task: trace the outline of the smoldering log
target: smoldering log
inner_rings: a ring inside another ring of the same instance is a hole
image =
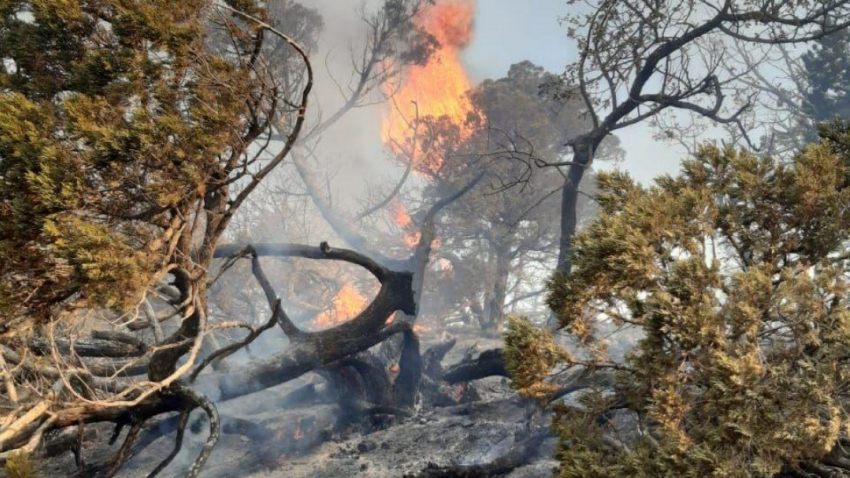
[[[327,330],[315,332],[302,331],[282,312],[278,319],[291,341],[286,350],[272,358],[252,364],[247,370],[239,369],[213,377],[199,378],[198,387],[221,400],[233,398],[274,386],[368,349],[391,336],[409,329],[411,325],[399,322],[386,325],[387,319],[398,310],[413,315],[416,309],[412,284],[414,275],[410,272],[390,270],[372,259],[355,251],[330,247],[326,242],[318,247],[296,244],[264,243],[260,244],[232,244],[220,246],[215,253],[216,257],[254,256],[252,271],[266,293],[271,308],[278,299],[263,271],[258,259],[263,256],[284,257],[298,257],[320,260],[338,260],[361,266],[370,272],[379,282],[381,286],[373,301],[353,319]]]
[[[443,375],[443,380],[448,383],[452,384],[476,380],[492,376],[500,376],[507,377],[508,375],[505,365],[502,348],[498,348],[481,352],[476,358],[464,360],[452,366],[448,367]]]

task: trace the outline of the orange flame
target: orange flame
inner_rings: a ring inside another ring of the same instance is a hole
[[[419,242],[421,237],[421,233],[417,231],[410,233],[405,233],[403,240],[405,244],[408,248],[412,248],[416,246]]]
[[[404,205],[396,198],[394,198],[390,205],[390,213],[393,221],[403,230],[404,234],[403,241],[408,248],[416,247],[422,234],[418,231],[414,230],[413,222],[410,215]]]
[[[367,301],[351,284],[345,284],[339,291],[332,301],[332,309],[326,311],[317,316],[314,322],[316,326],[323,328],[334,326],[346,321],[350,319],[362,311]]]
[[[460,403],[462,399],[466,392],[466,383],[461,383],[456,385],[450,390],[449,394],[454,398],[457,403]]]
[[[391,215],[393,220],[399,227],[403,228],[407,228],[412,224],[412,220],[410,215],[404,205],[397,198],[393,198],[390,205],[391,211]]]
[[[400,145],[409,150],[415,134],[411,125],[417,118],[429,117],[438,118],[445,116],[458,127],[461,140],[468,138],[473,131],[466,123],[467,117],[476,110],[466,95],[472,84],[459,60],[459,51],[471,40],[474,9],[474,0],[438,0],[435,5],[423,11],[416,20],[417,26],[434,36],[440,45],[438,50],[432,53],[426,65],[411,65],[394,98],[394,104],[385,112],[382,127],[382,140],[396,154],[401,154]],[[423,158],[420,144],[412,146],[418,169],[434,173],[440,170],[442,163],[441,153],[431,150]],[[388,93],[394,88],[390,84]]]

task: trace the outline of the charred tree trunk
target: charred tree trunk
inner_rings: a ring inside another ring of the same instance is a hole
[[[586,171],[591,165],[599,141],[593,138],[582,137],[571,144],[573,152],[573,159],[565,180],[565,186],[562,191],[561,212],[561,234],[559,246],[559,253],[557,271],[569,274],[572,266],[572,259],[573,239],[578,223],[580,185]]]
[[[452,384],[471,381],[492,376],[508,376],[503,357],[503,350],[500,348],[482,351],[476,358],[462,361],[445,369],[443,380],[448,383]]]
[[[510,273],[511,257],[510,242],[504,238],[495,243],[493,249],[494,255],[493,276],[493,280],[490,284],[490,290],[487,295],[488,299],[486,311],[486,320],[482,325],[484,329],[491,332],[495,330],[504,315],[504,309],[506,300],[508,280]]]
[[[416,403],[421,381],[423,369],[423,361],[420,352],[420,344],[415,332],[408,330],[403,333],[403,340],[401,352],[399,360],[399,373],[393,387],[393,400],[396,405],[406,408],[412,408]]]
[[[222,400],[233,398],[264,389],[288,381],[314,369],[326,367],[338,361],[364,351],[396,334],[410,329],[410,324],[398,321],[386,326],[387,319],[396,311],[413,315],[416,307],[412,285],[414,276],[408,272],[397,272],[384,267],[373,260],[354,251],[332,248],[323,242],[319,248],[294,244],[263,244],[243,245],[233,244],[221,246],[216,250],[216,258],[252,255],[252,271],[265,292],[273,315],[271,323],[279,324],[291,341],[286,350],[271,359],[252,364],[249,370],[235,370],[231,372],[210,376],[198,383],[200,387]],[[263,271],[259,261],[259,256],[298,257],[321,260],[339,260],[349,262],[363,267],[373,274],[381,284],[381,288],[371,303],[353,319],[333,328],[317,332],[306,332],[297,328],[281,308],[280,301]]]
[[[181,308],[184,318],[178,330],[168,337],[152,355],[148,369],[148,379],[154,382],[164,380],[175,372],[178,360],[190,350],[193,341],[198,335],[201,330],[206,319],[206,281],[192,278],[189,273],[183,269],[176,269],[173,273],[175,277],[175,284],[180,291],[183,304]]]

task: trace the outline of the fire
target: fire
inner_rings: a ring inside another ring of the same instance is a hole
[[[414,225],[410,215],[404,205],[395,197],[390,204],[390,211],[393,221],[403,230],[404,234],[403,240],[406,246],[410,248],[415,247],[419,242],[421,235],[419,231],[414,230]]]
[[[461,383],[454,386],[450,389],[449,394],[457,403],[460,403],[462,399],[466,392],[466,383]]]
[[[405,244],[409,248],[413,248],[418,244],[421,237],[421,233],[417,231],[410,233],[406,233],[403,239]]]
[[[412,330],[417,333],[420,333],[429,331],[430,329],[429,327],[419,324],[415,324],[412,326]],[[394,323],[394,315],[391,315],[385,322],[384,326],[388,326]]]
[[[404,228],[411,226],[412,220],[410,215],[404,205],[400,202],[398,198],[393,198],[390,205],[391,211],[391,215],[393,220],[399,227]]]
[[[476,110],[466,94],[472,85],[459,59],[459,51],[471,40],[474,9],[474,0],[438,0],[436,4],[422,12],[416,20],[418,26],[432,35],[440,44],[439,49],[432,53],[426,65],[411,65],[407,71],[401,85],[388,85],[388,92],[399,86],[394,95],[394,102],[384,114],[382,129],[382,139],[396,154],[400,154],[399,145],[410,147],[415,132],[409,125],[417,118],[431,117],[436,118],[447,116],[450,122],[458,127],[461,140],[468,138],[472,132],[466,121],[469,114]],[[422,158],[420,145],[413,145],[415,158],[418,163],[418,169],[434,173],[440,170],[442,163],[441,154],[432,150]]]
[[[351,284],[345,284],[339,291],[332,301],[332,309],[326,311],[317,316],[314,322],[317,327],[324,328],[334,326],[346,321],[350,319],[362,311],[367,301]]]

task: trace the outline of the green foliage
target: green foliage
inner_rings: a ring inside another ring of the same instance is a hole
[[[599,419],[614,400],[595,389],[584,395],[581,408],[562,407],[555,426],[562,439],[559,477],[620,476],[649,477],[770,477],[786,466],[819,459],[829,453],[849,423],[843,406],[848,398],[850,333],[847,241],[850,237],[850,126],[838,122],[822,128],[823,142],[808,147],[788,163],[735,150],[707,146],[684,164],[681,175],[660,177],[652,187],[639,186],[622,173],[602,173],[599,179],[602,216],[576,236],[573,273],[554,276],[550,283],[550,305],[565,330],[577,338],[579,356],[610,364],[610,360],[599,354],[598,324],[606,322],[641,332],[642,338],[619,367],[614,392],[625,413],[639,419],[641,431],[625,438],[615,431],[615,421]],[[512,371],[532,368],[531,382],[545,378],[540,357],[513,353]],[[517,324],[508,335],[513,344],[538,340],[537,332]],[[519,386],[525,390],[535,385],[524,380]]]
[[[211,178],[219,173],[245,123],[246,99],[250,93],[248,68],[226,58],[213,49],[208,26],[209,0],[161,0],[141,2],[118,0],[36,0],[0,2],[0,187],[0,310],[6,317],[47,315],[58,302],[73,299],[78,305],[123,308],[133,305],[155,274],[167,264],[177,233],[193,202],[203,197]]]
[[[508,329],[505,335],[504,357],[506,368],[512,379],[510,386],[522,395],[529,398],[544,399],[558,387],[545,381],[549,376],[551,369],[557,364],[568,360],[569,356],[565,350],[556,344],[548,330],[537,328],[525,318],[519,317],[509,317],[508,324]]]

